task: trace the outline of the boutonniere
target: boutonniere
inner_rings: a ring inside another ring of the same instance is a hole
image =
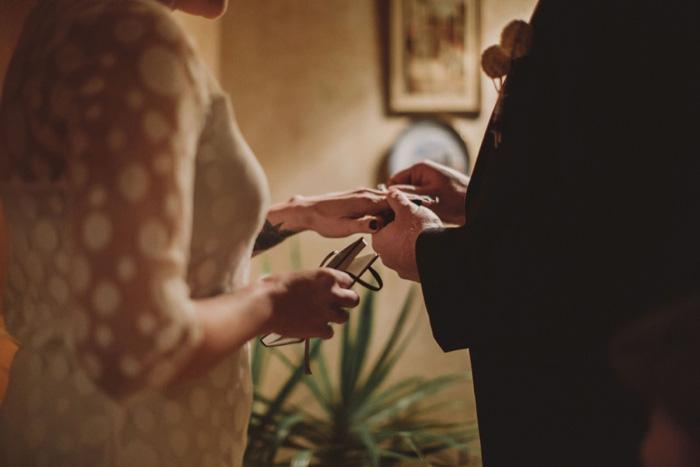
[[[503,100],[506,96],[504,92],[504,83],[507,75],[510,71],[514,61],[528,54],[531,48],[533,34],[530,24],[521,20],[514,20],[507,25],[501,33],[500,44],[493,45],[484,50],[481,57],[481,66],[486,75],[491,78],[498,93],[498,97],[492,116],[492,127],[491,131],[494,135],[494,144],[497,149],[502,139],[498,124],[502,110]]]

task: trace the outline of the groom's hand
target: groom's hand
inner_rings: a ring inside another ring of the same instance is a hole
[[[400,191],[391,188],[387,196],[387,201],[394,214],[394,220],[372,235],[372,245],[375,252],[379,253],[383,263],[388,267],[395,270],[402,278],[420,282],[416,261],[415,246],[419,234],[425,229],[435,227],[442,227],[442,223],[436,215],[428,209],[412,203],[406,195]]]

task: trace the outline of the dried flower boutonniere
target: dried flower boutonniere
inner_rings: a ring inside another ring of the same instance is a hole
[[[491,46],[484,50],[481,57],[481,66],[486,75],[491,78],[498,93],[498,98],[492,116],[492,132],[494,136],[494,144],[497,148],[502,138],[498,123],[501,115],[504,96],[504,83],[506,76],[509,72],[514,61],[528,54],[532,45],[532,29],[529,23],[521,20],[513,20],[502,30],[500,44]]]

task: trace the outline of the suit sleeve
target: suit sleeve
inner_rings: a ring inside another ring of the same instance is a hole
[[[426,231],[418,238],[416,253],[424,296],[436,340],[446,351],[526,334],[538,338],[586,338],[602,329],[611,332],[629,317],[697,283],[699,264],[700,206],[698,140],[692,123],[698,109],[698,56],[691,26],[698,19],[696,6],[683,0],[652,7],[643,2],[582,2],[542,0],[534,22],[535,40],[531,53],[516,63],[508,77],[501,121],[502,144],[495,150],[487,130],[474,174],[477,184],[470,186],[467,196],[467,224],[462,228]]]

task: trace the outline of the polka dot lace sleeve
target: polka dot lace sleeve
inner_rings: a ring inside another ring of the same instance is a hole
[[[191,48],[169,15],[136,3],[130,8],[102,12],[94,19],[72,27],[65,42],[52,57],[62,80],[51,94],[70,96],[73,102],[67,121],[69,148],[68,166],[71,208],[74,336],[78,359],[97,383],[114,396],[121,397],[168,381],[201,338],[186,279],[192,214],[194,156],[206,111],[203,79]]]

